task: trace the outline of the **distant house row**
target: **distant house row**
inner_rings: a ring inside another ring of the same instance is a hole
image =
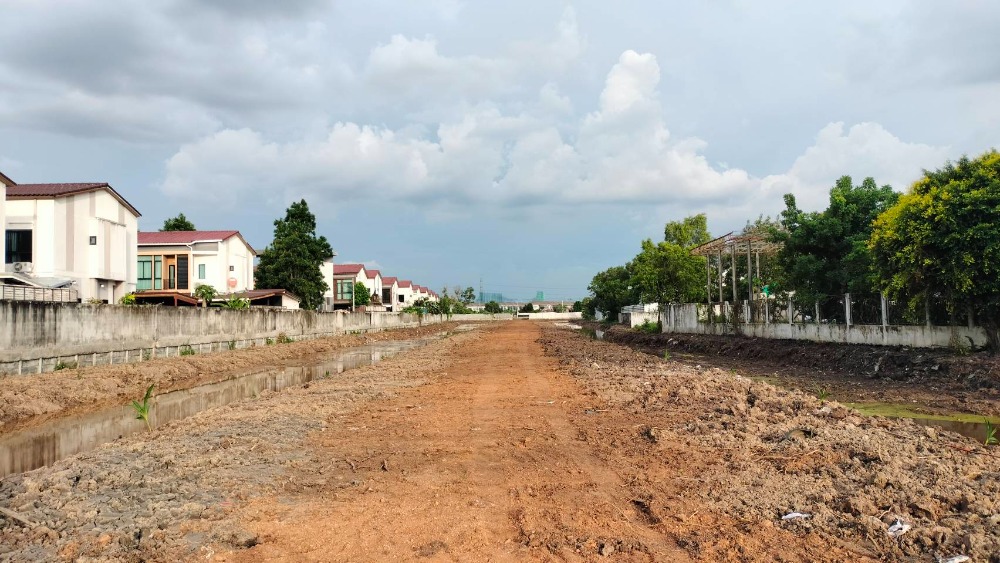
[[[0,254],[5,258],[0,274],[0,299],[16,299],[115,303],[133,292],[138,302],[177,305],[198,305],[195,289],[200,285],[210,285],[218,291],[217,301],[239,296],[254,305],[298,308],[299,298],[284,289],[255,288],[254,279],[256,251],[237,230],[138,232],[139,211],[106,183],[18,184],[0,172],[0,225],[4,225],[4,236],[0,241]],[[362,282],[371,291],[369,309],[399,311],[420,299],[437,300],[437,295],[427,288],[373,271],[360,264],[334,264],[331,258],[319,268],[330,288],[325,297],[325,310],[356,308],[352,295],[355,282]]]

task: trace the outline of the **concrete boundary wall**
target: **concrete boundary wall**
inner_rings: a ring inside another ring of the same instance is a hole
[[[814,341],[821,342],[894,346],[906,346],[919,348],[948,347],[957,344],[966,347],[984,347],[989,343],[985,331],[979,327],[947,326],[903,326],[859,325],[800,323],[740,324],[735,328],[728,324],[699,322],[697,314],[697,304],[675,304],[667,306],[661,316],[663,333],[708,334],[712,335],[741,334],[749,337]]]
[[[514,315],[510,313],[502,313],[500,314],[456,314],[451,316],[449,320],[454,321],[468,322],[469,321],[509,321],[514,319]]]
[[[268,338],[275,342],[281,334],[296,341],[356,332],[366,332],[439,323],[444,320],[441,316],[375,312],[345,312],[317,313],[308,311],[255,308],[240,311],[216,308],[99,305],[0,301],[0,373],[12,374],[51,371],[58,364],[99,365],[113,363],[129,363],[167,355],[178,355],[189,348],[193,351],[213,351],[267,344]]]

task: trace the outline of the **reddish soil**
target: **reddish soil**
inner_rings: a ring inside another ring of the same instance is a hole
[[[548,324],[514,321],[459,334],[377,364],[241,404],[205,412],[36,471],[0,479],[0,503],[36,526],[0,517],[0,561],[73,560],[82,557],[119,561],[376,561],[397,560],[580,561],[604,558],[622,561],[926,561],[965,553],[977,561],[992,561],[1000,551],[1000,487],[994,451],[954,434],[899,421],[863,418],[840,406],[728,373],[665,360]],[[896,538],[887,533],[897,518],[913,528]],[[810,514],[806,520],[781,520],[792,511]]]

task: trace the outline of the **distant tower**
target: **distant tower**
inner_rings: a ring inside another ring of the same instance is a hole
[[[536,293],[535,300],[538,301],[544,301],[544,292],[542,291],[537,291]]]

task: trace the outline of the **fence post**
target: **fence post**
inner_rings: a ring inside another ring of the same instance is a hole
[[[789,326],[794,324],[794,314],[793,301],[790,296],[787,302],[787,318]]]
[[[820,312],[819,303],[817,300],[814,304],[815,311],[815,315],[814,322],[819,325],[820,319]]]
[[[886,329],[888,325],[888,316],[887,301],[885,293],[880,293],[881,309],[881,315],[882,325],[883,329]]]
[[[765,324],[767,325],[771,324],[770,323],[769,304],[769,300],[767,296],[766,295],[764,300],[765,318]]]
[[[929,292],[925,297],[925,316],[926,326],[929,327],[931,326],[930,307],[929,299],[930,297]]]
[[[851,293],[844,293],[845,317],[846,325],[848,329],[852,326],[851,305]]]

